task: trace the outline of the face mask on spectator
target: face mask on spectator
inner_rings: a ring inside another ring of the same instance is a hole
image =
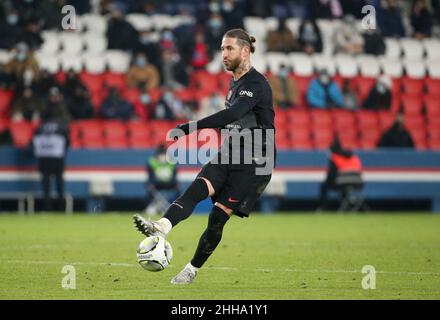
[[[312,33],[314,30],[313,26],[310,24],[306,24],[304,27],[304,31],[307,33]]]
[[[211,2],[209,5],[209,10],[214,13],[218,13],[220,10],[220,4],[217,2]]]
[[[211,19],[209,22],[209,26],[213,29],[217,29],[221,28],[222,24],[222,21],[219,19]]]
[[[379,83],[378,83],[376,87],[377,91],[382,94],[386,92],[386,88],[383,84]]]
[[[330,79],[328,75],[320,75],[319,78],[319,80],[322,84],[327,85],[330,81]]]
[[[173,36],[172,32],[168,31],[167,31],[163,33],[163,39],[166,40],[173,40]]]
[[[28,55],[24,52],[18,52],[16,58],[18,61],[22,62],[26,60],[27,56]]]
[[[18,22],[18,16],[14,14],[12,14],[7,16],[7,23],[10,25],[16,25]]]
[[[146,65],[147,64],[145,59],[143,58],[137,58],[136,61],[136,65],[140,67],[141,68],[145,67]]]
[[[141,95],[140,98],[141,103],[145,105],[149,103],[151,100],[149,95],[144,93],[144,94]]]
[[[280,72],[278,73],[280,78],[284,79],[287,78],[288,74],[288,70],[286,68],[282,68],[278,71]]]
[[[223,10],[226,12],[230,12],[232,11],[234,7],[232,3],[228,2],[225,2],[223,5]]]

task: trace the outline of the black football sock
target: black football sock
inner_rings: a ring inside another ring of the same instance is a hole
[[[201,201],[207,198],[209,194],[208,188],[206,183],[203,179],[197,178],[185,191],[185,192],[170,205],[166,211],[163,217],[169,220],[173,227],[181,221],[189,217],[197,204]]]
[[[206,261],[213,252],[217,246],[220,242],[222,237],[223,228],[226,223],[229,219],[229,215],[220,208],[216,206],[214,206],[209,216],[208,225],[206,229],[200,238],[199,243],[191,263],[195,267],[200,268]]]

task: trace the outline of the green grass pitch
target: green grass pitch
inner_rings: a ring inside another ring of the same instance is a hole
[[[248,219],[232,218],[225,228],[222,242],[201,271],[193,284],[188,286],[172,286],[169,280],[190,260],[207,221],[207,215],[194,215],[175,228],[168,238],[174,248],[174,257],[170,266],[162,272],[152,273],[144,270],[137,264],[135,250],[143,237],[134,230],[130,214],[107,214],[95,215],[77,214],[73,216],[55,215],[23,216],[0,214],[0,299],[252,299],[440,299],[440,215],[422,214],[370,214],[346,215],[284,214],[264,215],[254,214]],[[74,265],[76,273],[76,290],[65,290],[61,285],[64,275],[61,271],[64,265]],[[362,289],[362,279],[367,275],[361,272],[364,265],[372,265],[376,272],[376,289]]]

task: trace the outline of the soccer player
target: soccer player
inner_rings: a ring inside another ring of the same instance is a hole
[[[241,29],[232,29],[224,34],[221,46],[224,67],[233,74],[225,103],[226,109],[195,122],[178,125],[175,131],[181,136],[191,133],[194,129],[219,128],[228,130],[230,136],[224,141],[217,155],[201,169],[196,178],[183,194],[170,205],[161,219],[157,221],[150,221],[137,214],[133,218],[137,229],[146,236],[160,235],[164,237],[180,222],[189,217],[197,204],[209,196],[214,204],[210,213],[207,227],[202,235],[192,260],[170,282],[174,284],[188,284],[193,282],[198,271],[214,251],[221,239],[224,226],[231,216],[247,217],[253,206],[270,181],[275,160],[274,129],[274,114],[271,89],[265,77],[251,66],[250,56],[255,50],[254,43],[256,39]],[[233,139],[234,135],[241,139],[238,148],[234,148],[234,143],[225,143],[227,139]],[[262,169],[261,154],[265,154],[265,170],[257,170]],[[252,161],[246,161],[247,150],[251,150]],[[246,139],[246,135],[253,136],[251,140]],[[256,151],[260,146],[262,153]]]

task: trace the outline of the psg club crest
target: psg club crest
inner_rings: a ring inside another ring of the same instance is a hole
[[[232,95],[232,90],[229,90],[228,94],[227,95],[226,100],[230,100],[230,99]]]

